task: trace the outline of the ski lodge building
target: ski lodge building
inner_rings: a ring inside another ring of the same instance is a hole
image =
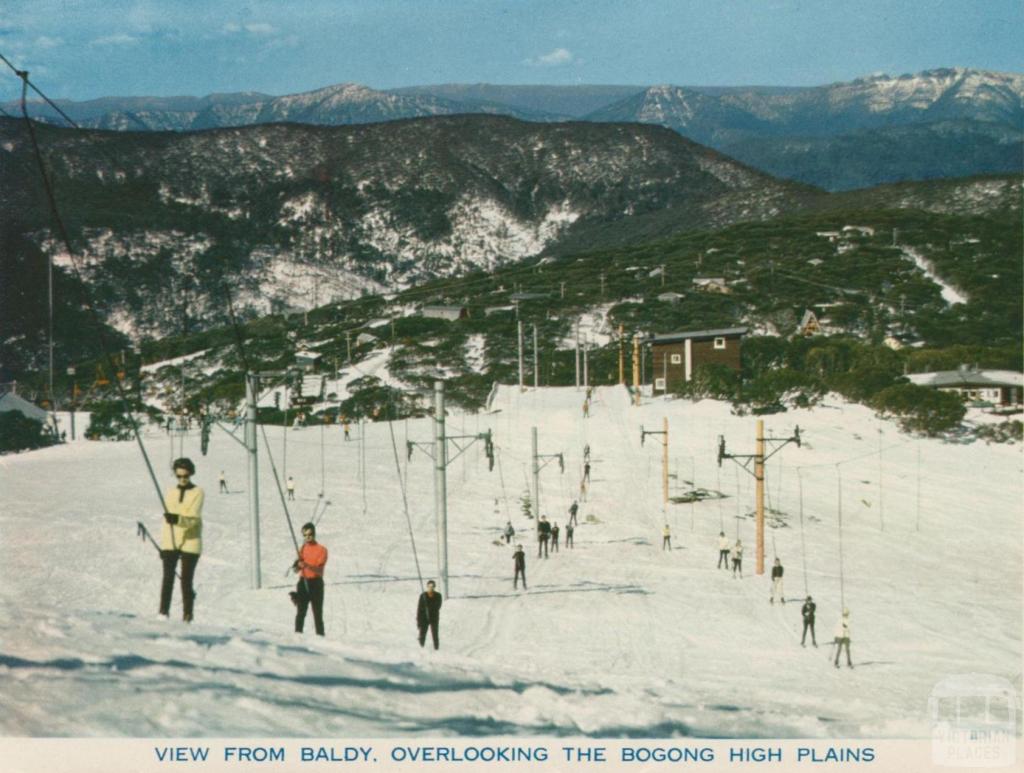
[[[654,392],[663,391],[690,381],[696,368],[703,365],[720,364],[730,368],[738,373],[740,369],[741,339],[749,331],[745,326],[655,335],[650,338],[653,360]]]
[[[958,393],[965,401],[984,402],[1001,409],[1014,408],[1020,409],[1024,400],[1024,374],[1014,371],[992,370],[980,370],[962,364],[957,370],[912,374],[906,376],[913,384]]]

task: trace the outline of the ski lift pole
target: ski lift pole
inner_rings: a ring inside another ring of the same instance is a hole
[[[256,374],[246,373],[246,394],[247,412],[245,428],[245,439],[247,448],[250,528],[250,584],[252,589],[261,589],[259,530],[258,462],[257,443],[257,378]]]
[[[663,447],[662,470],[662,480],[663,506],[667,506],[669,499],[669,441],[668,422],[667,417],[663,417],[663,430],[657,431],[645,430],[641,424],[641,444],[643,447],[646,435],[652,435],[661,436],[661,440]]]
[[[445,596],[449,596],[447,535],[446,478],[447,454],[445,435],[445,418],[444,385],[442,381],[434,381],[435,410],[434,422],[435,438],[434,452],[435,472],[435,509],[437,518],[438,564]]]
[[[801,440],[799,426],[795,428],[793,436],[786,438],[764,438],[763,420],[759,419],[756,426],[756,437],[755,454],[735,454],[727,453],[724,437],[719,436],[718,463],[720,467],[723,459],[744,460],[742,463],[737,461],[738,465],[754,476],[756,483],[755,491],[756,505],[756,573],[760,575],[764,573],[764,466],[768,459],[790,442],[794,442],[800,448]],[[770,453],[765,453],[765,442],[776,444]],[[747,466],[752,460],[753,471]]]

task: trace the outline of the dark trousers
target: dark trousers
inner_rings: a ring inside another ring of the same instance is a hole
[[[510,544],[511,538],[512,535],[508,534],[505,535],[506,544]]]
[[[724,561],[724,567],[727,571],[729,568],[729,555],[730,551],[727,549],[719,551],[718,568],[722,568]]]
[[[183,608],[183,619],[191,621],[193,614],[193,605],[195,594],[193,588],[193,579],[199,555],[178,550],[161,550],[160,554],[163,565],[163,572],[159,613],[169,615],[177,562],[181,559],[181,589]]]
[[[438,623],[434,621],[430,621],[426,626],[419,626],[419,642],[421,647],[425,645],[425,641],[428,627],[429,627],[432,637],[434,648],[435,650],[439,649],[439,644]]]
[[[810,631],[812,638],[812,643],[816,646],[816,642],[814,626],[814,620],[804,620],[803,627],[803,633],[801,643],[803,647],[808,630]]]
[[[742,559],[738,558],[733,558],[732,562],[733,573],[735,577],[737,571],[741,577],[742,575]]]
[[[548,557],[548,539],[547,534],[539,539],[538,546],[538,558],[542,556],[543,552],[543,557]]]
[[[663,536],[663,550],[671,550],[670,536]]]
[[[558,538],[552,535],[551,545],[553,552],[559,552],[559,542]]]
[[[525,569],[517,567],[515,570],[514,583],[514,589],[517,588],[519,578],[522,577],[522,581],[525,589],[527,588],[525,573]]]
[[[224,482],[223,480],[219,482],[219,491],[223,493],[228,493],[228,489],[225,480]]]
[[[834,664],[838,669],[839,663],[840,655],[844,648],[845,648],[848,667],[852,667],[852,662],[850,652],[850,638],[838,638],[835,640],[837,645]]]
[[[297,582],[295,601],[297,608],[295,620],[295,631],[300,633],[303,631],[304,623],[308,607],[312,604],[313,614],[316,634],[321,636],[325,634],[323,615],[324,583],[322,578],[307,579],[303,578]]]
[[[572,533],[566,535],[566,539],[565,543],[566,547],[570,548],[574,548],[574,539]]]

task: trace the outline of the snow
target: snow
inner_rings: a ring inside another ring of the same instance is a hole
[[[933,264],[928,259],[912,248],[907,246],[901,247],[904,258],[913,261],[924,274],[941,288],[941,297],[950,305],[968,303],[967,295],[942,279],[935,271]]]
[[[803,446],[787,445],[767,463],[768,563],[777,552],[786,568],[787,605],[769,605],[769,580],[753,575],[752,477],[729,460],[716,464],[719,434],[731,454],[753,453],[756,423],[716,401],[654,400],[634,408],[622,387],[597,387],[588,420],[581,417],[582,392],[569,387],[520,392],[502,386],[486,415],[449,413],[449,435],[493,431],[498,463],[489,473],[482,443],[474,444],[448,466],[449,591],[441,615],[441,650],[419,649],[413,623],[420,565],[426,578],[437,577],[431,460],[418,450],[407,459],[404,441],[431,442],[432,419],[354,425],[350,443],[337,427],[265,428],[275,466],[260,447],[262,590],[250,587],[245,451],[218,432],[202,457],[197,432],[173,437],[149,427],[143,440],[162,486],[173,485],[167,467],[181,449],[198,463],[197,483],[207,489],[195,624],[181,624],[177,589],[170,623],[155,620],[160,571],[153,547],[135,536],[137,519],[158,534],[161,508],[135,442],[79,443],[3,457],[0,477],[0,736],[361,738],[475,736],[928,738],[928,696],[948,675],[975,672],[1007,679],[1020,691],[1022,586],[1021,445],[946,442],[908,437],[867,409],[829,397],[821,407],[764,417],[766,435],[782,439],[801,427]],[[313,516],[321,489],[330,503],[319,524],[319,540],[328,547],[325,638],[292,634],[292,540],[274,482],[274,473],[295,476],[298,498],[289,511],[295,527]],[[572,549],[537,560],[531,524],[518,505],[529,483],[531,427],[538,427],[540,454],[565,454],[566,472],[549,463],[540,473],[541,511],[560,524],[579,485],[584,444],[592,448],[593,478]],[[641,441],[640,428],[659,427],[669,421],[671,493],[678,496],[695,486],[726,493],[726,498],[662,507],[660,438]],[[840,534],[846,605],[852,610],[854,670],[832,668],[827,644],[840,609]],[[743,579],[715,569],[719,529],[748,545]],[[497,539],[509,519],[527,550],[528,591],[512,591],[511,549]],[[818,649],[800,647],[799,602],[807,589],[818,602]],[[673,551],[659,547],[665,522],[673,530]],[[218,471],[224,470],[232,494],[217,494]],[[409,494],[407,522],[399,482]]]
[[[585,341],[596,347],[607,346],[613,339],[611,327],[608,321],[608,315],[611,309],[616,304],[608,303],[593,307],[588,311],[580,315],[577,323],[579,332],[581,349]],[[576,341],[576,332],[574,327],[569,335],[563,338],[559,345],[560,349],[575,349]]]
[[[205,356],[210,349],[204,349],[173,358],[143,365],[140,369],[142,373],[156,373],[160,370],[166,367],[177,366]]]

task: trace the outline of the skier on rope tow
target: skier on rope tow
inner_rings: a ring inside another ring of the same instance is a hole
[[[834,665],[838,670],[839,666],[840,653],[845,649],[848,668],[853,668],[850,650],[851,634],[849,620],[850,613],[849,609],[843,608],[842,616],[835,630],[834,642],[836,646]]]
[[[160,553],[163,569],[159,614],[162,618],[168,619],[177,564],[181,561],[181,588],[184,622],[193,621],[193,607],[194,601],[193,580],[196,567],[201,551],[202,511],[204,500],[204,490],[190,481],[195,472],[195,466],[191,460],[183,457],[175,460],[171,466],[177,479],[177,485],[167,490],[164,497],[164,521],[161,538]]]
[[[514,589],[517,589],[520,576],[522,579],[524,590],[527,589],[525,570],[525,556],[522,544],[517,544],[516,548],[513,555],[514,565]]]
[[[731,543],[722,530],[719,536],[718,546],[719,552],[718,564],[717,568],[724,568],[727,572],[729,569],[729,558]]]
[[[328,556],[327,548],[315,541],[316,527],[311,521],[302,526],[303,544],[299,550],[299,556],[293,564],[293,570],[301,574],[296,589],[289,594],[297,609],[295,620],[295,633],[302,633],[308,606],[312,604],[316,635],[325,636],[323,613],[324,589],[323,573]]]
[[[808,595],[801,609],[801,613],[803,621],[803,632],[801,642],[801,647],[805,646],[806,635],[809,629],[811,634],[813,647],[817,647],[815,632],[815,619],[816,605],[813,601],[811,596]]]
[[[779,558],[775,558],[771,573],[772,583],[772,590],[770,599],[770,603],[774,604],[775,600],[776,594],[780,597],[781,603],[785,605],[785,600],[783,586],[783,579],[784,569]]]
[[[435,590],[436,584],[432,579],[426,583],[426,591],[422,592],[418,600],[417,613],[418,640],[422,648],[425,644],[428,627],[432,635],[433,644],[435,650],[439,649],[439,616],[442,603],[442,595]]]

